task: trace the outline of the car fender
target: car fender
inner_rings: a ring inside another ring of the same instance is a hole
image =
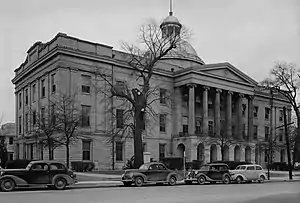
[[[74,182],[76,181],[69,176],[70,175],[64,174],[58,174],[54,176],[52,180],[52,184],[54,184],[56,180],[56,179],[60,178],[64,178],[67,182],[68,185],[76,183]]]
[[[167,177],[167,182],[169,180],[171,176],[175,176],[176,180],[179,181],[183,179],[180,175],[174,172],[170,172],[172,173],[169,173]]]
[[[265,179],[268,179],[266,174],[264,173],[259,173],[258,176],[258,180],[260,176],[263,175]]]
[[[132,178],[133,176],[133,180],[137,177],[141,177],[145,180],[143,181],[148,181],[148,180],[147,176],[142,173],[136,172],[134,173],[133,174]]]
[[[231,179],[229,180],[232,180],[232,178],[230,174],[228,173],[224,173],[222,176],[223,180],[225,176],[227,176]]]
[[[204,173],[198,173],[198,175],[197,173],[195,177],[198,179],[200,176],[204,176],[206,180],[212,180]]]
[[[231,176],[232,178],[232,180],[236,180],[237,177],[240,176],[244,179],[242,180],[248,180],[248,178],[244,175],[240,173],[236,173],[238,174],[235,174]]]
[[[27,181],[26,181],[23,179],[19,177],[12,175],[5,175],[0,177],[0,183],[1,181],[2,180],[8,178],[13,180],[15,182],[16,186],[23,185],[28,185]]]

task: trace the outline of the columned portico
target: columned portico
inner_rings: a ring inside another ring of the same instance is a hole
[[[220,136],[220,94],[222,91],[222,90],[217,88],[216,90],[215,97],[215,128],[216,136]]]
[[[189,98],[188,113],[189,117],[188,122],[188,133],[191,134],[195,134],[195,90],[196,84],[188,84],[189,92]]]
[[[253,139],[253,96],[248,96],[248,138],[251,142]]]
[[[237,127],[238,129],[237,133],[238,131],[237,138],[239,139],[243,139],[243,124],[244,126],[243,119],[243,105],[242,101],[243,103],[244,94],[238,94],[237,110],[238,120],[238,125]]]
[[[227,106],[226,110],[227,120],[227,136],[230,137],[232,136],[232,96],[233,92],[229,91],[227,93]]]
[[[207,86],[203,86],[203,131],[204,135],[208,135],[208,92],[210,88]]]

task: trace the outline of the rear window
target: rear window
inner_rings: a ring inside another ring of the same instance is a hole
[[[260,166],[256,166],[256,170],[262,170],[262,167]]]

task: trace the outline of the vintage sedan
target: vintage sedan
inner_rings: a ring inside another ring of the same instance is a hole
[[[188,173],[184,180],[186,184],[191,184],[194,182],[196,182],[201,185],[205,184],[207,182],[211,183],[222,182],[226,184],[228,184],[231,182],[231,178],[229,173],[229,169],[227,164],[218,163],[214,163],[212,164],[206,164],[201,166],[199,170],[193,170],[189,172]]]
[[[53,161],[31,161],[25,169],[1,169],[0,180],[0,189],[3,191],[8,192],[13,190],[17,187],[28,187],[32,186],[45,185],[49,187],[47,188],[52,188],[56,189],[61,190],[66,188],[66,186],[75,184],[77,181],[76,176],[73,171],[69,170],[65,165],[59,162]]]
[[[242,165],[238,166],[235,170],[231,170],[230,173],[232,180],[239,184],[243,182],[248,182],[257,181],[261,183],[263,183],[267,178],[267,176],[263,169],[260,165],[250,164],[246,164],[248,165]]]
[[[180,175],[174,171],[167,168],[164,164],[157,162],[149,162],[151,163],[146,163],[142,165],[141,165],[139,169],[133,169],[125,170],[124,174],[122,174],[121,179],[121,180],[125,186],[129,186],[133,184],[136,186],[140,187],[144,185],[144,183],[160,183],[162,184],[167,183],[172,186],[176,185],[176,181],[182,179]]]

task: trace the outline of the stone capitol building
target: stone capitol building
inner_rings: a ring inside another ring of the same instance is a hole
[[[160,84],[160,99],[155,107],[158,118],[143,138],[143,150],[150,153],[151,158],[158,160],[164,157],[181,157],[185,155],[188,162],[195,160],[206,162],[222,160],[220,141],[226,134],[226,139],[231,140],[231,145],[224,148],[223,159],[233,161],[247,161],[260,164],[264,166],[267,161],[265,157],[266,149],[257,147],[256,143],[267,143],[271,135],[276,138],[276,142],[284,144],[283,128],[274,128],[283,125],[283,112],[282,107],[287,106],[289,123],[291,119],[291,108],[287,100],[260,87],[256,81],[229,63],[206,64],[197,54],[194,48],[188,42],[183,41],[182,45],[184,49],[180,54],[168,54],[158,64],[158,68],[153,77],[153,83]],[[129,139],[112,143],[107,142],[108,137],[107,133],[110,123],[107,111],[112,99],[94,90],[92,83],[95,79],[95,67],[108,70],[115,70],[110,73],[121,82],[130,80],[132,70],[123,59],[126,53],[113,49],[113,47],[76,38],[63,33],[59,33],[47,43],[36,42],[28,49],[26,59],[15,71],[15,76],[12,81],[15,86],[16,129],[17,139],[15,143],[14,159],[48,159],[47,149],[43,148],[32,134],[33,127],[31,112],[41,112],[44,106],[48,105],[51,97],[62,91],[68,91],[75,88],[80,90],[77,97],[85,116],[88,120],[82,128],[81,132],[92,139],[84,138],[79,140],[71,146],[70,161],[93,161],[98,169],[104,169],[121,168],[133,154],[133,140]],[[172,29],[180,32],[181,24],[171,11],[160,26],[165,36]],[[285,147],[275,150],[274,155],[274,162],[287,162]],[[54,159],[65,161],[65,147],[59,147],[54,152]],[[164,98],[168,92],[172,92],[172,105],[168,105]],[[122,118],[122,109],[115,109],[118,119]]]

